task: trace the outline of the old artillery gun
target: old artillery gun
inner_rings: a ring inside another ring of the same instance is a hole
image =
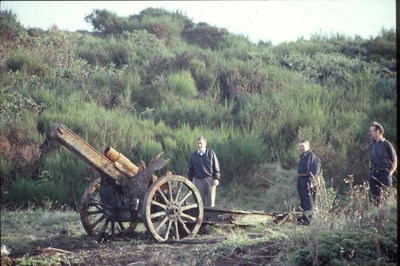
[[[230,223],[243,224],[266,222],[276,218],[276,214],[272,213],[240,211],[231,211],[219,208],[204,208],[200,194],[194,184],[185,177],[171,174],[160,177],[154,176],[154,171],[161,169],[167,164],[168,160],[156,156],[147,167],[143,164],[139,168],[123,155],[111,147],[107,147],[102,154],[65,126],[60,124],[54,124],[51,128],[50,135],[51,139],[63,145],[97,171],[101,177],[93,181],[85,191],[82,197],[80,208],[80,216],[82,224],[87,234],[97,237],[98,242],[116,234],[116,230],[122,233],[133,232],[138,222],[143,222],[149,235],[157,241],[176,240],[194,237],[198,232],[202,224]]]

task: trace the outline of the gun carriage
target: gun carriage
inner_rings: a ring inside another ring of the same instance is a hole
[[[122,154],[111,147],[107,147],[102,154],[63,124],[55,124],[51,126],[50,138],[67,148],[98,172],[100,176],[89,185],[82,197],[79,211],[82,225],[88,235],[97,237],[98,242],[115,235],[117,230],[122,233],[133,232],[139,222],[144,223],[147,233],[156,241],[179,240],[186,238],[193,238],[198,232],[202,224],[210,224],[231,223],[238,225],[260,223],[273,220],[277,217],[277,213],[269,213],[254,211],[231,211],[220,208],[204,208],[199,192],[192,182],[183,176],[168,174],[161,177],[154,176],[154,171],[162,169],[169,161],[156,156],[146,167],[144,163],[139,167],[134,164]]]

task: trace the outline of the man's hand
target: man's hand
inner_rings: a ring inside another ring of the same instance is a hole
[[[310,178],[309,181],[309,187],[312,188],[318,187],[317,186],[318,184],[316,178]]]
[[[214,186],[218,186],[219,184],[219,180],[218,179],[214,179],[213,184]]]

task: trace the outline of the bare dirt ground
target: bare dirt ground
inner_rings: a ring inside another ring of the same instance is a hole
[[[100,244],[96,242],[95,238],[86,235],[74,236],[65,232],[52,236],[47,239],[34,241],[19,250],[14,250],[10,256],[1,258],[1,265],[97,265],[194,265],[230,265],[268,265],[282,253],[282,246],[279,240],[262,242],[255,245],[232,248],[225,248],[222,243],[227,238],[223,233],[215,231],[207,234],[199,234],[193,239],[183,240],[179,242],[159,243],[149,238],[145,232],[135,232],[134,236],[123,239],[118,237]],[[261,237],[260,232],[249,237],[255,238]]]

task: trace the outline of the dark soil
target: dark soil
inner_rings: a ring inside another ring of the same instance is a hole
[[[115,238],[100,244],[96,242],[95,238],[88,236],[83,236],[75,237],[67,235],[58,235],[45,241],[38,241],[34,242],[22,250],[13,251],[11,256],[1,257],[1,265],[19,265],[23,260],[25,265],[77,265],[127,265],[131,266],[136,265],[216,265],[220,266],[245,265],[267,265],[281,254],[283,245],[279,240],[262,243],[249,247],[238,247],[233,250],[225,249],[221,249],[221,244],[224,239],[224,235],[212,234],[203,234],[197,235],[195,239],[191,239],[166,243],[160,243],[152,240],[144,233],[138,232],[132,237],[123,239],[121,238]]]

